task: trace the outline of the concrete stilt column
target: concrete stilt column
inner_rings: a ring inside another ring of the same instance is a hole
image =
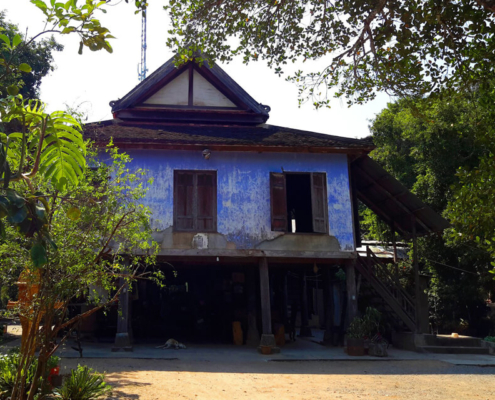
[[[115,339],[115,344],[111,351],[133,351],[132,344],[131,315],[130,304],[129,288],[124,278],[119,278],[119,286],[124,286],[119,296],[119,309],[117,325],[117,331]],[[129,271],[126,267],[125,272]],[[128,260],[126,260],[127,266],[128,264]]]
[[[300,275],[301,295],[301,326],[299,336],[302,337],[312,337],[312,333],[309,327],[308,316],[308,305],[307,290],[306,275],[304,272]]]
[[[275,338],[272,332],[271,317],[270,290],[269,284],[268,263],[266,257],[264,257],[259,260],[260,285],[262,328],[262,333],[259,351],[262,346],[268,346],[272,348],[272,352],[278,352],[279,348],[276,347]]]
[[[347,317],[346,326],[348,326],[357,315],[358,310],[357,305],[357,292],[356,285],[355,264],[355,260],[351,260],[346,263],[346,277],[347,299]]]

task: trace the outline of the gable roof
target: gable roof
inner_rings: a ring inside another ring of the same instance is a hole
[[[264,123],[269,117],[270,107],[258,103],[224,71],[215,63],[212,67],[205,61],[201,67],[195,61],[190,61],[177,68],[173,57],[145,79],[121,99],[110,103],[114,116],[126,120],[161,120],[171,122],[190,120],[189,115],[195,115],[194,120],[204,122],[217,122],[217,118],[224,119],[226,114],[234,123],[255,124]],[[217,97],[217,102],[210,106],[206,103],[194,103],[190,100],[187,104],[179,104],[185,101],[178,101],[174,104],[161,103],[157,100],[147,104],[146,99],[150,99],[160,91],[166,89],[167,85],[180,85],[179,89],[174,88],[169,94],[165,94],[165,98],[173,93],[179,96],[184,96],[182,83],[186,74],[189,78],[187,95],[191,98],[194,77],[198,80],[203,81],[203,87],[210,85],[207,89]],[[218,91],[215,95],[214,90]]]
[[[352,161],[350,167],[353,187],[359,200],[362,202],[381,218],[386,223],[405,237],[412,237],[415,230],[417,236],[441,232],[450,226],[449,222],[441,216],[410,191],[375,161],[366,154]]]
[[[84,136],[102,144],[107,143],[112,138],[117,147],[126,148],[197,148],[202,150],[206,147],[213,149],[220,149],[229,151],[240,150],[310,152],[323,152],[366,153],[372,150],[374,146],[370,139],[354,139],[264,124],[256,126],[183,124],[178,125],[115,120],[116,119],[98,123],[86,124],[84,131]]]

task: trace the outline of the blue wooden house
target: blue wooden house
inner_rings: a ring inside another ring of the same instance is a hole
[[[275,346],[275,335],[281,343],[280,332],[298,329],[301,335],[311,334],[311,326],[326,329],[326,339],[336,341],[349,321],[358,313],[359,293],[362,279],[383,298],[389,312],[403,329],[417,331],[426,329],[418,308],[420,292],[419,277],[416,283],[416,297],[398,283],[374,256],[359,257],[356,251],[360,238],[357,208],[360,200],[405,237],[439,232],[447,226],[445,221],[367,156],[373,148],[372,142],[268,125],[270,107],[257,102],[218,66],[199,65],[192,61],[176,69],[171,59],[120,100],[110,102],[114,119],[85,126],[85,135],[103,146],[113,137],[114,144],[132,156],[132,166],[148,170],[154,181],[144,202],[152,209],[156,240],[161,244],[159,259],[167,276],[167,287],[163,290],[141,281],[126,300],[129,304],[118,327],[118,346],[130,347],[130,328],[140,340],[173,337],[180,340],[232,341],[233,326],[241,329],[244,342]]]

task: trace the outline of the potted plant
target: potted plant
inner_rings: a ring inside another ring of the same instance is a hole
[[[347,354],[351,356],[364,356],[365,353],[364,348],[364,341],[366,330],[365,321],[361,318],[355,317],[349,326],[347,333]]]
[[[381,313],[375,308],[371,307],[367,307],[365,313],[362,318],[364,326],[364,339],[365,354],[368,355],[370,347],[371,347],[372,339],[379,331],[379,326],[381,318]]]
[[[380,332],[380,328],[381,314],[378,310],[372,307],[368,307],[363,318],[366,333],[365,334],[365,353],[373,356],[384,357],[388,355],[387,353],[388,343],[382,336]]]

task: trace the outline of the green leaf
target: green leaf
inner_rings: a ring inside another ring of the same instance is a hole
[[[14,205],[18,208],[20,208],[24,206],[25,204],[25,199],[19,195],[16,191],[9,189],[11,190],[7,190],[7,198],[9,202],[10,203]]]
[[[25,63],[21,63],[19,66],[19,70],[26,73],[30,73],[32,70],[31,66],[30,65]]]
[[[31,249],[30,253],[31,255],[31,259],[35,268],[39,268],[41,267],[48,262],[47,256],[46,254],[46,250],[42,243],[38,242],[36,242]]]
[[[19,92],[19,87],[15,85],[12,85],[7,88],[7,90],[8,94],[12,96],[16,96]]]
[[[72,207],[68,209],[66,214],[68,218],[72,220],[72,221],[76,221],[80,219],[81,213],[80,209],[76,207]]]
[[[7,35],[3,34],[0,34],[0,39],[3,40],[9,49],[11,48],[10,41]]]
[[[42,205],[36,205],[35,209],[36,213],[36,215],[40,221],[44,224],[47,222],[46,215],[46,210],[44,206]]]
[[[22,41],[22,39],[20,35],[18,34],[16,34],[13,39],[12,42],[12,47],[14,48],[18,46]]]
[[[8,220],[10,222],[14,224],[19,224],[25,220],[28,214],[27,213],[27,208],[23,207],[15,211],[9,215]]]

